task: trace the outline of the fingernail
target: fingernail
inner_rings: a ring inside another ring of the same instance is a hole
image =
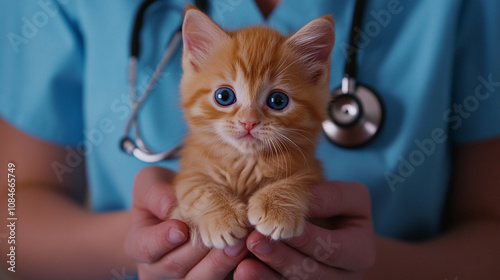
[[[267,239],[263,238],[263,239],[251,245],[250,249],[261,255],[266,255],[270,253],[271,249],[271,245],[269,241]]]
[[[174,244],[178,244],[183,242],[187,239],[185,234],[181,231],[175,228],[173,228],[169,230],[168,238],[170,242]]]
[[[242,251],[245,246],[246,245],[244,241],[239,241],[236,245],[224,248],[224,252],[227,253],[225,254],[231,257],[235,257],[239,255]]]

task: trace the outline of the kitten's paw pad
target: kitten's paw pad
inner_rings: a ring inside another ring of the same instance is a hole
[[[258,231],[264,235],[269,236],[274,240],[279,240],[286,239],[298,236],[303,232],[305,224],[305,215],[298,208],[291,205],[280,205],[276,203],[269,202],[264,199],[250,199],[248,214],[248,220]]]
[[[244,206],[234,211],[219,211],[204,215],[199,226],[199,231],[201,239],[205,246],[219,248],[236,245],[239,240],[247,236],[248,232],[248,222],[246,216],[246,210]]]

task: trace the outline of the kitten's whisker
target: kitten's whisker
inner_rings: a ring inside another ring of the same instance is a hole
[[[276,68],[277,70],[277,74],[281,74],[282,72],[281,70],[283,66],[286,61],[284,54],[282,57],[281,55],[280,61],[278,63],[278,67]]]
[[[280,138],[284,140],[288,143],[289,143],[295,148],[299,151],[303,158],[305,163],[306,163],[307,168],[309,169],[308,162],[305,155],[300,147],[292,140],[288,137],[282,133],[278,132],[277,134]]]
[[[282,146],[285,151],[285,159],[287,168],[286,171],[286,176],[287,178],[292,175],[292,163],[291,158],[290,156],[291,152],[288,148],[288,147],[284,142],[280,141],[282,144]]]
[[[224,150],[223,148],[229,146],[223,140],[219,139],[217,139],[217,141],[209,143],[204,144],[201,151],[200,155],[205,159],[206,164],[209,164],[210,157],[212,156],[217,159],[221,159],[222,150]],[[208,149],[206,153],[204,152]],[[215,148],[215,152],[213,152],[214,150]]]
[[[301,137],[301,139],[305,139],[306,140],[310,143],[314,145],[317,143],[312,139],[310,139],[314,137],[314,135],[313,134],[305,130],[301,129],[291,128],[287,128],[285,131],[285,132],[290,133],[292,133]],[[309,134],[312,137],[310,138],[308,137],[303,134],[301,132]]]
[[[279,153],[277,148],[274,142],[269,138],[267,134],[264,136],[266,146],[267,146],[270,153],[268,161],[272,161],[276,156],[278,161],[277,164],[280,165]],[[280,176],[281,176],[281,170],[279,169],[280,170],[280,174],[276,174]]]
[[[276,157],[278,161],[277,164],[281,167],[281,163],[280,152],[281,151],[279,146],[277,147],[275,143],[270,139],[268,139],[268,141],[271,145],[272,143],[273,150],[271,150],[275,152],[275,157]],[[279,168],[279,172],[278,177],[281,177],[281,174],[282,170],[283,169]],[[272,156],[271,159],[273,158]]]
[[[278,146],[280,151],[283,156],[285,163],[284,161],[285,167],[285,174],[287,178],[291,173],[291,161],[289,161],[289,157],[288,154],[290,151],[288,150],[288,146],[282,141],[280,137],[279,137],[277,138],[276,138]]]
[[[293,61],[289,64],[283,69],[278,69],[279,73],[278,71],[277,76],[284,76],[283,74],[288,68],[297,63],[297,60],[296,60],[294,61]]]
[[[280,60],[281,63],[280,64],[278,68],[276,69],[280,72],[277,73],[279,74],[283,73],[286,69],[295,63],[295,61],[292,61],[289,65],[285,67],[285,69],[282,68],[284,64],[288,61],[285,58],[285,56],[282,56]]]

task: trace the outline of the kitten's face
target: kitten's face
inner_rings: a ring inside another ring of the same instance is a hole
[[[318,35],[310,30],[303,34],[297,33],[289,39],[270,29],[262,27],[255,27],[229,33],[223,31],[205,16],[195,10],[188,10],[184,26],[184,40],[185,44],[183,62],[184,73],[181,85],[182,101],[191,132],[204,139],[207,144],[214,145],[219,144],[224,145],[228,144],[245,154],[263,152],[280,153],[284,150],[291,150],[308,145],[314,145],[325,114],[329,94],[328,83],[330,51],[333,46],[333,34],[333,23],[325,19],[321,19],[319,30],[325,33]],[[191,15],[190,11],[197,12]]]

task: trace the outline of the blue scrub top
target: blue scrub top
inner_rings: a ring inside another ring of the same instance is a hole
[[[328,180],[360,181],[371,190],[376,233],[407,240],[423,239],[439,234],[451,175],[450,149],[454,146],[500,136],[500,16],[500,1],[490,0],[417,0],[369,0],[364,15],[358,60],[358,81],[378,91],[386,109],[385,124],[379,136],[368,145],[357,149],[341,149],[322,137],[317,155],[323,162]],[[128,93],[127,72],[130,36],[135,14],[142,0],[58,0],[0,1],[0,8],[0,116],[22,130],[42,139],[65,146],[68,152],[66,161],[53,163],[54,172],[63,180],[83,155],[86,159],[91,206],[98,212],[129,208],[131,204],[133,179],[136,173],[148,165],[119,150],[119,141],[131,110]],[[265,21],[253,0],[219,0],[210,2],[209,14],[221,26],[232,29],[258,24],[270,25],[285,34],[291,34],[311,20],[326,14],[333,14],[336,24],[336,44],[332,55],[331,88],[339,87],[347,55],[348,39],[355,1],[318,0],[314,1],[283,0]],[[139,122],[146,141],[157,151],[169,149],[181,142],[186,131],[179,106],[179,89],[181,49],[180,45],[172,61],[167,65],[152,93],[140,111]],[[163,0],[148,8],[141,37],[142,48],[137,89],[142,92],[170,39],[182,22],[184,0]],[[178,169],[178,161],[170,161],[159,164],[167,168]]]

